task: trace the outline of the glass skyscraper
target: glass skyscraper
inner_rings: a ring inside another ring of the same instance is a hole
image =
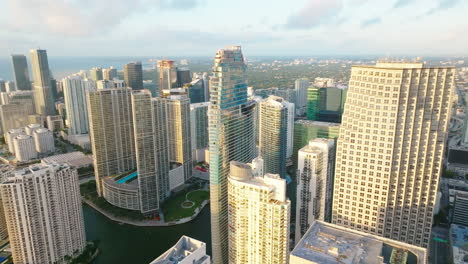
[[[28,67],[27,63],[26,56],[22,55],[13,55],[11,56],[12,60],[12,65],[14,72],[14,76],[17,89],[18,90],[31,90],[31,85],[29,75]]]
[[[51,75],[49,69],[47,54],[46,50],[36,50],[30,50],[32,68],[34,80],[35,101],[36,113],[44,116],[51,115],[55,115],[55,110],[54,101],[51,89]]]
[[[254,117],[255,103],[247,98],[246,67],[240,46],[233,46],[218,51],[214,59],[213,76],[210,81],[210,87],[211,105],[209,109],[209,140],[210,162],[210,197],[213,264],[220,264],[228,263],[228,223],[227,180],[230,170],[230,161],[249,162],[255,157],[256,151],[254,133]]]

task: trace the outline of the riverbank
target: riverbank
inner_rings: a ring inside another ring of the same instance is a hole
[[[195,209],[195,213],[192,216],[169,222],[165,222],[161,216],[161,220],[134,220],[113,215],[111,213],[107,212],[96,205],[93,202],[82,197],[82,201],[95,210],[104,216],[111,220],[120,224],[126,224],[141,227],[164,227],[177,225],[187,223],[195,219],[204,208],[209,202],[208,200],[204,201],[201,206]]]

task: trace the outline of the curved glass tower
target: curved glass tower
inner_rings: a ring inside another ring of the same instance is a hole
[[[253,133],[255,101],[249,101],[247,96],[246,67],[240,46],[233,46],[218,51],[214,59],[213,76],[210,81],[210,98],[211,104],[209,110],[209,139],[210,161],[210,194],[213,264],[220,264],[228,263],[228,225],[227,180],[230,170],[230,161],[250,162],[256,155],[254,132]]]

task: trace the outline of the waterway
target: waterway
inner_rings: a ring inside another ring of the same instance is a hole
[[[188,223],[169,227],[137,227],[129,225],[117,223],[108,219],[90,207],[84,204],[83,209],[85,222],[86,234],[88,240],[99,240],[99,245],[100,253],[92,264],[123,264],[127,263],[136,264],[147,264],[164,252],[176,243],[183,234],[207,243],[207,248],[209,255],[211,246],[209,205],[204,208],[197,218]]]

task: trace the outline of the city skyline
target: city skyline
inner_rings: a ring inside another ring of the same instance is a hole
[[[45,47],[54,51],[53,56],[69,55],[73,49],[73,56],[87,56],[125,54],[138,56],[163,54],[167,56],[210,55],[210,51],[229,44],[239,44],[248,47],[245,52],[252,55],[306,55],[381,54],[390,56],[414,54],[424,55],[439,55],[466,54],[464,47],[468,41],[468,36],[464,33],[468,27],[463,16],[468,9],[468,2],[457,0],[399,0],[385,1],[353,0],[298,0],[293,3],[280,1],[273,3],[264,0],[251,3],[246,0],[238,1],[234,6],[206,0],[139,0],[131,3],[121,0],[112,2],[113,12],[108,12],[109,3],[105,1],[93,2],[81,5],[72,1],[46,0],[39,4],[26,0],[8,0],[4,5],[9,12],[0,22],[0,37],[6,40],[0,44],[0,57],[24,52],[32,47]],[[20,21],[12,19],[20,15],[28,18]],[[259,14],[258,10],[263,10],[266,5],[269,9]],[[39,31],[36,27],[37,23],[43,25]],[[109,47],[108,42],[117,44]],[[217,32],[230,32],[221,35]],[[242,20],[237,19],[242,13]]]

